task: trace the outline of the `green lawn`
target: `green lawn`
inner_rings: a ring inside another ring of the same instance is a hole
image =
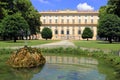
[[[72,41],[76,46],[88,48],[93,48],[105,50],[120,50],[120,43],[115,43],[115,42],[111,44],[105,41]]]
[[[0,41],[0,48],[3,47],[1,48],[7,47],[20,46],[24,46],[25,45],[25,41],[26,42],[28,46],[37,45],[48,43],[50,43],[58,41],[59,40],[26,40],[28,41],[21,40],[17,40],[17,42],[15,43],[12,41]]]

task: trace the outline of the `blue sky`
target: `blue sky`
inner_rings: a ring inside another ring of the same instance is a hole
[[[67,9],[76,10],[99,10],[100,6],[102,6],[106,5],[108,0],[31,0],[32,3],[35,8],[39,11],[43,11],[44,9],[44,11],[51,10],[63,10]]]

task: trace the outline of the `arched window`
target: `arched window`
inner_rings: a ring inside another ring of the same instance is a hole
[[[87,19],[85,19],[85,24],[87,24]]]
[[[74,36],[75,32],[74,27],[73,26],[72,33]]]
[[[58,30],[55,30],[55,34],[58,34]]]
[[[69,30],[67,30],[67,35],[69,35]]]
[[[65,31],[61,30],[61,34],[64,34],[64,32]]]
[[[94,21],[93,20],[92,18],[91,21],[92,25]]]
[[[78,34],[81,34],[81,32],[82,31],[78,30]]]
[[[67,23],[69,23],[69,19],[67,19]]]

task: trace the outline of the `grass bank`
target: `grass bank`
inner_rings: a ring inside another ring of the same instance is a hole
[[[110,66],[108,67],[113,67],[115,70],[115,74],[114,72],[115,76],[117,74],[116,78],[117,76],[119,79],[120,75],[120,56],[118,56],[117,52],[113,51],[115,52],[107,53],[102,52],[104,51],[99,51],[89,52],[88,50],[84,51],[78,48],[65,48],[67,49],[61,48],[55,48],[53,49],[42,49],[42,53],[44,53],[44,55],[54,55],[65,56],[63,55],[68,56],[78,56],[79,57],[80,56],[91,57],[95,58],[99,60],[101,64],[106,64]]]
[[[55,42],[60,41],[58,40],[25,40],[27,41],[21,40],[17,40],[17,42],[15,43],[12,41],[0,41],[0,48],[10,47],[19,46],[24,46],[25,45],[25,41],[26,42],[28,46],[38,45],[43,44]]]
[[[83,56],[87,57],[91,57],[95,58],[99,60],[105,64],[108,64],[109,66],[114,68],[115,69],[115,73],[114,73],[119,80],[120,74],[120,57],[115,53],[117,52],[105,53],[107,54],[103,53],[105,52],[99,51],[90,52],[86,50],[87,51],[84,51],[78,48],[55,48],[53,49],[39,49],[41,50],[43,55],[51,55],[66,56],[76,56],[80,57]],[[0,57],[1,55],[0,59],[0,63],[2,66],[3,68],[6,64],[5,63],[9,57],[12,51],[13,50],[1,49],[0,52]]]
[[[107,41],[72,41],[76,46],[80,47],[91,48],[95,49],[108,50],[116,51],[120,50],[120,43],[116,42],[111,43],[111,44]]]

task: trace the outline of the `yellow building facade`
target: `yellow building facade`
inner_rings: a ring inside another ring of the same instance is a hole
[[[92,39],[90,40],[96,40],[97,36],[97,25],[99,17],[98,16],[98,11],[81,11],[65,10],[61,10],[57,11],[46,11],[40,12],[41,16],[40,21],[41,19],[42,25],[40,27],[42,32],[42,30],[45,26],[46,27],[50,28],[52,31],[53,35],[52,39],[55,40],[67,40],[65,39],[72,40],[83,40],[81,36],[82,36],[83,31],[85,28],[86,27],[90,27],[94,34]],[[39,38],[40,39],[42,39],[41,35]]]

